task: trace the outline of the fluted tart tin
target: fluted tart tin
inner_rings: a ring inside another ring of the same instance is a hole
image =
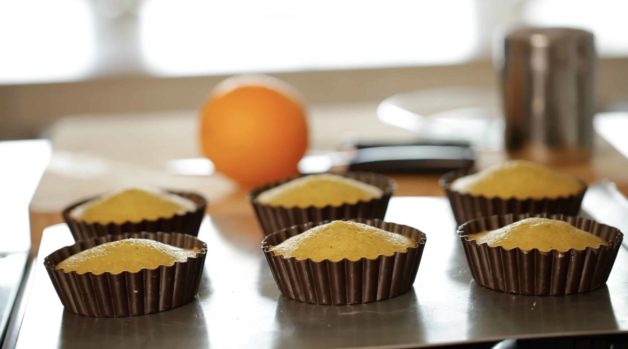
[[[272,183],[256,188],[249,195],[250,202],[254,209],[255,213],[264,235],[268,235],[279,230],[295,225],[304,224],[310,222],[318,222],[326,220],[355,219],[384,219],[391,196],[396,188],[395,182],[389,177],[375,173],[361,172],[349,172],[341,176],[372,185],[380,189],[383,194],[377,198],[339,205],[329,205],[321,207],[311,206],[303,208],[299,207],[286,207],[270,205],[259,202],[257,198],[261,193],[300,177],[295,177]]]
[[[413,286],[426,242],[426,235],[417,229],[404,225],[386,222],[376,219],[357,219],[352,221],[362,223],[394,233],[403,235],[413,240],[417,244],[403,252],[398,252],[389,256],[380,256],[374,259],[363,258],[356,261],[345,259],[338,261],[325,260],[318,262],[308,259],[301,260],[275,255],[270,248],[293,236],[300,234],[316,226],[328,223],[328,221],[299,225],[284,229],[265,237],[261,246],[278,288],[285,297],[301,302],[326,305],[340,305],[368,303],[392,298],[408,292]]]
[[[75,314],[92,317],[124,317],[144,315],[169,310],[191,302],[198,291],[203,271],[207,248],[205,243],[193,236],[179,233],[162,233],[140,232],[105,236],[79,241],[72,245],[61,248],[44,258],[44,266],[61,301],[66,310]],[[72,255],[104,243],[128,238],[137,238],[150,239],[181,248],[198,250],[197,254],[183,262],[177,262],[170,266],[161,266],[155,269],[143,269],[137,272],[123,272],[118,274],[106,273],[101,274],[69,272],[56,269],[56,265]]]
[[[529,214],[517,215],[509,214],[478,218],[465,223],[457,229],[473,279],[480,285],[497,291],[522,295],[551,296],[588,292],[602,287],[607,281],[622,241],[623,235],[618,229],[583,217],[546,214],[533,215]],[[543,217],[567,222],[577,228],[598,236],[608,243],[597,248],[587,248],[583,250],[572,249],[565,252],[554,250],[542,252],[537,249],[526,251],[518,248],[508,249],[501,247],[491,247],[485,243],[479,244],[475,241],[468,239],[468,235],[485,231],[494,230],[528,217]]]
[[[168,193],[177,195],[194,203],[194,209],[178,214],[172,216],[149,220],[145,219],[138,222],[110,223],[105,224],[97,223],[90,223],[73,216],[72,213],[76,208],[88,202],[99,198],[99,196],[89,198],[75,203],[69,206],[62,211],[62,217],[67,224],[75,240],[83,240],[103,236],[134,232],[176,232],[190,235],[197,236],[204,216],[207,205],[207,200],[199,194],[191,192],[167,191]]]
[[[587,187],[586,183],[582,183],[582,189],[570,196],[552,197],[537,199],[517,199],[515,198],[505,199],[497,197],[491,197],[480,195],[475,195],[459,192],[451,188],[452,183],[457,179],[473,173],[466,171],[453,171],[442,176],[439,181],[440,186],[443,188],[450,204],[454,217],[458,225],[475,218],[493,215],[518,214],[523,214],[527,213],[534,214],[542,213],[557,214],[563,214],[573,216],[578,215]]]

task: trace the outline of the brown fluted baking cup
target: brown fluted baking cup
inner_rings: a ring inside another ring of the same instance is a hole
[[[152,220],[143,220],[139,222],[110,223],[106,224],[96,223],[89,223],[76,218],[72,217],[71,212],[80,205],[98,198],[94,197],[73,204],[62,211],[62,215],[76,241],[102,236],[119,234],[133,232],[174,232],[197,236],[206,209],[207,203],[206,199],[202,196],[196,193],[186,192],[168,191],[169,193],[180,196],[193,202],[196,207],[194,210],[186,212],[169,217]]]
[[[451,184],[458,178],[471,174],[470,172],[464,171],[456,171],[445,174],[439,181],[439,183],[445,192],[458,225],[470,220],[480,217],[495,215],[536,213],[562,214],[572,216],[578,215],[587,187],[585,183],[581,182],[583,188],[578,192],[569,196],[539,199],[506,199],[461,193],[451,189]]]
[[[479,285],[502,292],[524,295],[564,295],[591,291],[599,288],[605,284],[609,276],[624,235],[618,229],[581,217],[543,214],[533,215],[528,214],[520,215],[507,215],[484,217],[467,222],[459,227],[458,231],[473,278]],[[541,252],[536,249],[526,252],[517,248],[509,250],[499,247],[490,247],[486,244],[480,244],[468,239],[467,235],[499,228],[528,217],[542,217],[565,221],[578,228],[598,236],[608,242],[607,246],[578,250]]]
[[[106,236],[80,241],[73,245],[64,247],[45,257],[44,264],[56,291],[65,309],[75,314],[92,317],[123,317],[143,315],[165,311],[191,302],[198,291],[203,270],[207,247],[205,243],[190,235],[175,233],[154,233],[142,232]],[[171,266],[162,266],[152,270],[144,269],[134,273],[128,272],[117,274],[105,273],[98,275],[90,273],[81,274],[54,269],[56,265],[72,255],[101,244],[128,238],[142,238],[151,239],[182,248],[199,250],[198,254],[184,262],[177,262]]]
[[[290,178],[282,181],[271,183],[255,189],[250,193],[249,198],[265,236],[291,226],[304,224],[310,222],[318,222],[326,220],[352,219],[361,218],[384,219],[389,201],[396,187],[394,181],[390,178],[379,174],[362,172],[350,172],[342,175],[342,176],[360,181],[375,186],[384,192],[381,197],[365,201],[337,206],[330,205],[322,207],[309,206],[305,208],[293,207],[289,208],[269,205],[258,202],[256,198],[265,191],[298,178]]]
[[[363,259],[356,261],[344,260],[336,262],[328,261],[315,262],[310,259],[300,260],[275,255],[268,249],[297,234],[327,222],[309,223],[281,230],[266,237],[262,242],[262,248],[278,287],[284,296],[302,302],[329,305],[340,305],[366,303],[392,298],[408,292],[413,285],[419,266],[426,240],[425,234],[418,230],[408,226],[385,222],[377,219],[358,219],[353,221],[363,223],[411,238],[416,242],[416,246],[390,256],[381,256],[376,259]]]

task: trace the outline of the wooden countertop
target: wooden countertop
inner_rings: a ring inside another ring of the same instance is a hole
[[[128,119],[119,117],[88,122],[78,119],[65,120],[54,129],[52,143],[53,151],[51,161],[44,173],[30,204],[32,251],[36,251],[43,229],[48,226],[62,221],[59,211],[74,201],[118,187],[132,185],[151,185],[178,189],[199,191],[210,200],[208,212],[219,229],[260,234],[252,209],[247,202],[247,194],[250,188],[240,187],[219,174],[207,176],[191,176],[169,171],[160,160],[160,155],[171,159],[196,157],[196,142],[187,140],[195,125],[194,117],[165,116]],[[553,166],[559,171],[572,174],[589,183],[601,179],[607,179],[615,182],[621,192],[628,195],[628,159],[598,136],[594,153],[590,160],[574,164]],[[396,196],[439,196],[443,194],[437,183],[439,175],[392,175],[398,185]],[[373,117],[365,117],[367,126],[364,137],[388,132],[398,139],[414,137],[389,127],[373,127],[373,123],[379,122]],[[482,168],[503,161],[508,157],[503,151],[484,151],[477,153],[477,167]],[[122,133],[140,132],[135,138],[118,137],[109,142],[111,135]],[[324,124],[319,118],[317,132],[324,133],[320,126]],[[348,127],[359,127],[357,123],[347,122]]]

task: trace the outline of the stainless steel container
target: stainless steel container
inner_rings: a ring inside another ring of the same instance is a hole
[[[565,28],[523,28],[510,33],[505,37],[501,77],[505,123],[505,146],[511,155],[548,163],[583,160],[590,156],[593,144],[593,117],[595,110],[595,73],[596,57],[593,34],[585,30]]]

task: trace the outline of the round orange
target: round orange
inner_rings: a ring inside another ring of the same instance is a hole
[[[256,77],[238,77],[225,80],[215,88],[201,111],[200,120],[200,142],[202,153],[213,162],[217,170],[242,184],[257,185],[298,174],[297,165],[307,149],[308,141],[308,131],[305,108],[291,88],[273,77]]]

